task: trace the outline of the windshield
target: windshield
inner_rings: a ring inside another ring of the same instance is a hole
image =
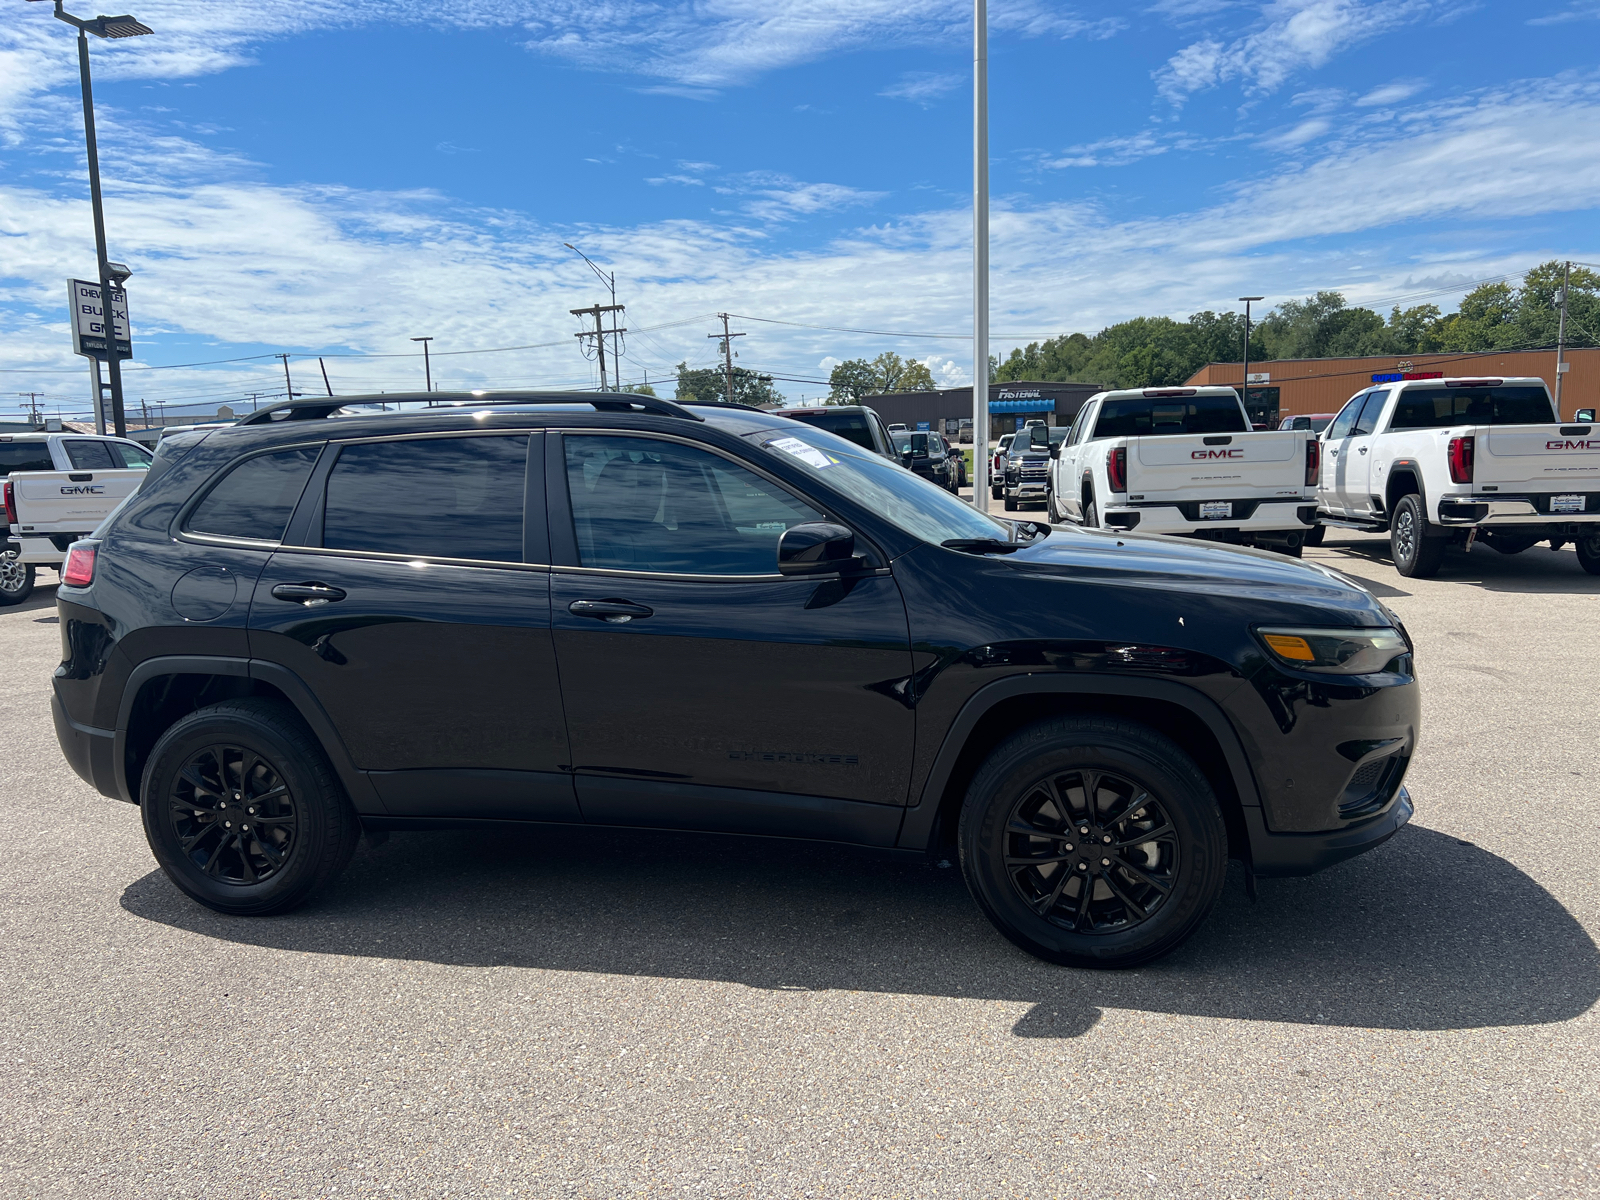
[[[1542,386],[1521,385],[1493,387],[1415,388],[1402,391],[1389,425],[1390,429],[1440,428],[1463,424],[1496,425],[1545,424],[1556,420],[1549,395]]]
[[[1012,528],[981,513],[940,486],[877,455],[864,453],[860,448],[825,431],[808,426],[797,429],[768,430],[746,435],[769,452],[784,455],[803,467],[820,482],[878,514],[913,536],[936,545],[953,540],[1011,540]]]
[[[1246,432],[1250,429],[1236,396],[1198,396],[1163,398],[1134,397],[1104,401],[1093,434],[1094,438]]]
[[[812,412],[783,413],[793,419],[830,431],[863,448],[876,451],[866,415],[859,411],[829,412]]]

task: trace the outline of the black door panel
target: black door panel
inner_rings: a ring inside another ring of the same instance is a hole
[[[599,824],[661,827],[841,841],[862,845],[893,846],[904,815],[903,807],[805,795],[607,777],[579,776],[578,789],[586,821]]]

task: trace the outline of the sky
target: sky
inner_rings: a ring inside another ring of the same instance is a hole
[[[110,256],[127,264],[136,356],[124,367],[129,404],[197,415],[283,397],[283,352],[297,390],[372,392],[422,386],[417,336],[431,336],[436,387],[591,387],[599,380],[570,311],[610,298],[568,242],[614,276],[627,330],[620,375],[631,384],[718,361],[719,313],[730,313],[739,365],[771,374],[790,401],[819,398],[834,362],[888,350],[925,362],[944,385],[971,382],[972,8],[939,0],[487,0],[446,5],[400,0],[133,0],[153,36],[91,43]],[[993,349],[1135,317],[1234,308],[1247,293],[1274,303],[1330,287],[1365,305],[1453,304],[1471,286],[1557,257],[1600,262],[1600,2],[1436,3],[1431,0],[1164,0],[1149,6],[994,0],[989,7]],[[64,281],[95,274],[73,33],[44,3],[0,0],[0,420],[38,393],[45,411],[84,412],[90,381],[70,349]]]

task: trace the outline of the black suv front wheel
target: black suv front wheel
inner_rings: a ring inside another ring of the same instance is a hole
[[[180,719],[156,742],[143,777],[140,802],[147,839],[158,862],[175,885],[196,901],[220,912],[239,915],[270,915],[296,906],[345,868],[356,846],[361,827],[326,756],[295,713],[281,703],[261,698],[211,704]]]
[[[996,748],[974,778],[961,814],[959,836],[962,869],[972,894],[997,928],[1018,946],[1045,960],[1079,967],[1131,967],[1164,955],[1186,940],[1204,920],[1220,896],[1228,862],[1226,831],[1213,791],[1197,766],[1175,743],[1143,725],[1114,719],[1076,718],[1043,721],[1017,733]]]

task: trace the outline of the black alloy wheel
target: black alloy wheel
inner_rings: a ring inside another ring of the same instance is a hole
[[[1193,933],[1217,902],[1227,870],[1227,837],[1214,792],[1194,762],[1173,742],[1143,724],[1104,718],[1061,718],[1038,723],[1014,735],[994,751],[975,777],[961,814],[959,840],[963,870],[973,896],[1002,933],[1029,953],[1066,966],[1129,967],[1169,953]]]
[[[26,564],[19,561],[19,553],[14,550],[0,551],[0,606],[8,606],[20,603],[30,595],[35,585],[35,568],[33,564]]]
[[[1582,536],[1574,543],[1579,563],[1586,572],[1592,575],[1600,575],[1600,533]]]
[[[1418,495],[1412,493],[1401,497],[1393,512],[1390,530],[1391,555],[1396,569],[1401,576],[1420,578],[1436,575],[1442,564],[1446,544],[1444,538],[1427,536],[1428,528],[1425,512]]]
[[[351,858],[360,835],[360,824],[324,751],[293,709],[279,701],[251,698],[214,704],[178,719],[155,743],[143,776],[140,798],[145,832],[155,858],[175,885],[198,902],[223,913],[263,916],[293,908],[339,873]]]

